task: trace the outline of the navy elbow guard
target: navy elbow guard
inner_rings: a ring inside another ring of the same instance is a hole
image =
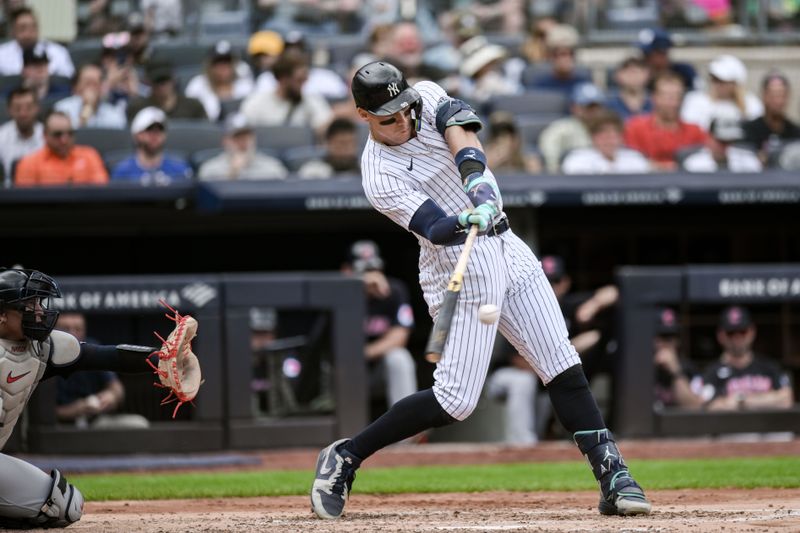
[[[453,98],[444,98],[437,104],[436,115],[436,129],[443,137],[447,128],[451,126],[460,126],[469,131],[477,132],[481,130],[483,126],[481,120],[473,109],[465,102],[461,100]]]

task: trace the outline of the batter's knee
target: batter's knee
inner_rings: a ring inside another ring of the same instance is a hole
[[[456,421],[463,421],[473,413],[477,406],[479,399],[479,395],[475,398],[463,398],[455,396],[452,392],[448,392],[437,384],[433,385],[436,397],[444,411]]]

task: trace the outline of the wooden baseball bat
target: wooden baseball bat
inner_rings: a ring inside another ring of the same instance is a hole
[[[478,225],[472,225],[465,241],[464,246],[451,277],[436,321],[428,339],[425,350],[425,357],[428,362],[435,363],[439,361],[449,333],[454,312],[462,286],[463,278],[475,237],[478,232]]]

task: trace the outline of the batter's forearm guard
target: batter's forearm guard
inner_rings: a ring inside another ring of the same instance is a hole
[[[437,104],[436,115],[436,127],[438,132],[444,137],[446,128],[453,126],[460,126],[469,131],[477,132],[481,130],[483,126],[481,120],[473,109],[464,101],[454,98],[444,98]]]

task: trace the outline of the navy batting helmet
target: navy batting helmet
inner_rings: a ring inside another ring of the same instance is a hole
[[[52,278],[36,270],[10,269],[0,270],[0,309],[13,309],[22,313],[22,329],[25,336],[33,340],[44,341],[50,334],[55,326],[59,313],[51,308],[52,298],[57,298],[62,295],[56,283]]]
[[[395,66],[383,61],[376,61],[363,66],[355,74],[352,81],[351,88],[356,106],[378,116],[388,116],[410,107],[415,108],[418,119],[421,98],[418,92],[409,86],[401,71]]]

